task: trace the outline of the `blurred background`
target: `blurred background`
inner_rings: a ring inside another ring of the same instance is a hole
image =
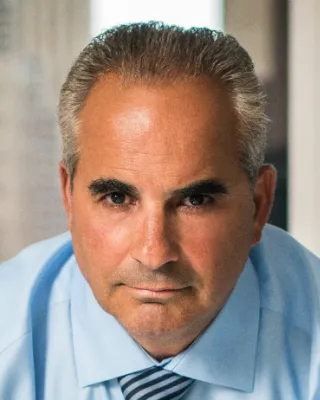
[[[320,254],[320,151],[320,108],[317,103],[320,89],[320,28],[320,0],[116,0],[0,0],[0,224],[0,261],[10,257],[30,243],[59,233],[67,229],[66,219],[63,211],[58,178],[58,162],[60,158],[60,140],[57,126],[56,109],[60,87],[64,80],[73,60],[90,39],[104,29],[122,23],[153,20],[158,20],[183,26],[205,26],[225,31],[235,36],[252,57],[268,96],[268,113],[270,120],[267,161],[275,165],[278,171],[278,186],[274,208],[270,220],[274,224],[288,231],[310,249]]]

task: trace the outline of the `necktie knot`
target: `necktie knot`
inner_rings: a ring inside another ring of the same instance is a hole
[[[187,378],[166,370],[160,367],[151,367],[151,368],[118,378],[123,394],[126,400],[176,400],[181,399],[184,394],[188,391],[194,381],[193,379]]]

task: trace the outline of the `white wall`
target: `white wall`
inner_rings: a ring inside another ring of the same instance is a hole
[[[185,27],[198,26],[203,26],[223,30],[223,6],[224,0],[152,0],[119,0],[115,1],[107,0],[91,0],[91,34],[94,36],[103,30],[119,24],[155,20],[159,20],[167,23],[180,25]]]
[[[36,241],[62,232],[68,228],[62,205],[58,171],[58,162],[60,158],[60,143],[56,120],[56,108],[60,87],[74,58],[89,40],[89,0],[29,0],[24,2],[18,0],[4,3],[11,6],[0,23],[5,25],[1,32],[7,36],[7,49],[0,46],[0,220],[0,262],[11,257],[26,246]]]
[[[320,255],[320,0],[290,0],[290,11],[289,23],[289,134],[288,138],[289,152],[289,231],[306,246]]]

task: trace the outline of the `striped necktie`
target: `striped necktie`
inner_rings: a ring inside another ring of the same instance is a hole
[[[193,379],[187,378],[176,374],[159,367],[152,367],[152,368],[118,378],[123,394],[126,400],[176,400],[181,399],[191,386],[194,381]]]

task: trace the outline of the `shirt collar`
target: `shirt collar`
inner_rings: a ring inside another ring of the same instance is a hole
[[[156,365],[163,365],[166,369],[174,371],[178,374],[209,383],[233,388],[249,392],[253,390],[256,353],[259,324],[260,298],[257,277],[249,259],[228,301],[214,321],[200,337],[184,352],[173,358],[170,362],[158,363],[139,346],[116,319],[101,309],[95,299],[89,286],[83,277],[77,265],[72,285],[71,302],[71,312],[72,330],[76,367],[80,386],[83,387],[108,380]]]

